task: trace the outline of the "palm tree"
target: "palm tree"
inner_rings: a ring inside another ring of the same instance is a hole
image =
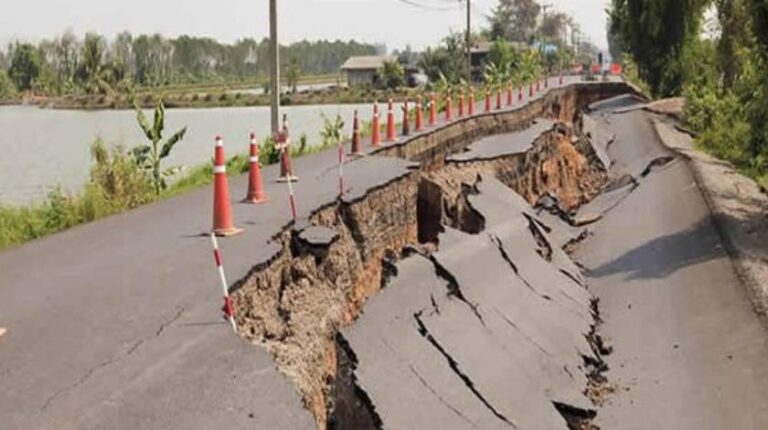
[[[82,51],[82,77],[84,81],[86,92],[91,93],[106,93],[110,91],[110,86],[106,83],[103,74],[104,41],[100,35],[93,33],[88,33],[85,38]]]

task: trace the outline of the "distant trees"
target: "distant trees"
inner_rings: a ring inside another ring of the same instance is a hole
[[[452,83],[458,82],[466,76],[467,65],[466,46],[466,42],[463,35],[459,33],[452,33],[444,39],[440,45],[434,48],[428,47],[422,54],[417,64],[421,68],[431,81],[436,82],[443,77]]]
[[[288,84],[294,94],[297,90],[297,83],[301,76],[302,72],[301,66],[298,57],[293,56],[295,57],[291,57],[289,64],[286,71],[286,76]]]
[[[183,35],[176,38],[166,38],[158,34],[151,35],[120,32],[112,41],[93,33],[86,34],[82,39],[69,30],[58,37],[41,41],[35,45],[24,43],[13,44],[4,50],[0,48],[0,70],[5,70],[19,91],[33,90],[48,95],[73,94],[109,94],[113,92],[129,92],[134,85],[147,86],[256,79],[267,76],[269,72],[268,56],[269,48],[268,40],[242,39],[230,44],[222,43],[210,38]],[[350,56],[375,54],[377,48],[373,45],[351,41],[304,41],[281,47],[285,63],[281,65],[286,78],[294,84],[302,74],[312,75],[337,73],[341,64]]]
[[[40,74],[42,69],[42,62],[38,51],[33,45],[26,43],[15,46],[14,52],[8,73],[10,77],[14,82],[19,90],[31,90],[33,82]]]
[[[641,75],[658,95],[672,95],[679,92],[686,77],[688,63],[683,60],[687,50],[698,38],[704,9],[709,4],[708,0],[667,1],[663,0],[614,0],[610,13],[611,31],[620,38],[623,49],[636,59]]]
[[[15,96],[16,92],[14,83],[13,83],[4,70],[0,70],[0,99],[9,99]]]
[[[384,62],[380,73],[381,81],[386,88],[395,89],[405,85],[405,72],[403,66],[396,60]]]
[[[572,20],[570,16],[561,12],[557,12],[546,15],[542,21],[540,28],[541,37],[545,42],[561,45],[565,43],[565,34],[567,25],[572,24]]]
[[[512,41],[532,43],[537,27],[537,22],[541,9],[537,0],[499,0],[497,6],[491,11],[491,15],[487,18],[490,26],[489,33],[491,40],[495,40],[501,38]]]

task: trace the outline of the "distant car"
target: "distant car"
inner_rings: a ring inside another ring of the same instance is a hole
[[[429,81],[428,75],[421,73],[415,73],[409,76],[409,80],[406,84],[410,87],[422,87],[426,86]]]

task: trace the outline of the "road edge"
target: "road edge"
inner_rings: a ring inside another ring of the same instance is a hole
[[[768,240],[768,198],[754,181],[735,170],[731,164],[716,158],[694,147],[692,137],[676,128],[677,120],[667,115],[649,114],[649,119],[657,136],[662,144],[685,160],[710,210],[714,224],[731,259],[738,278],[745,287],[754,310],[763,323],[768,327],[768,253],[760,248],[761,238]],[[751,223],[735,218],[739,215],[753,217]]]

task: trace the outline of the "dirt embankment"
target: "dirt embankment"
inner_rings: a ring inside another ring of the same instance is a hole
[[[340,328],[353,324],[362,311],[366,300],[385,286],[396,262],[410,246],[429,250],[443,225],[461,226],[463,230],[482,229],[482,220],[474,215],[465,200],[479,174],[495,176],[532,203],[546,193],[557,194],[565,211],[575,208],[595,195],[606,176],[593,160],[589,145],[576,136],[572,126],[581,106],[619,90],[613,89],[604,94],[589,86],[583,92],[571,87],[515,113],[489,115],[442,128],[433,133],[381,151],[380,155],[399,156],[423,162],[422,167],[366,194],[354,202],[340,202],[317,210],[305,224],[287,229],[275,238],[282,250],[263,267],[257,267],[239,284],[234,296],[237,319],[242,335],[255,343],[263,345],[274,355],[278,368],[295,383],[307,407],[313,414],[320,429],[336,427],[333,422],[335,399],[332,390],[341,368],[336,335]],[[476,137],[523,127],[538,115],[565,122],[544,133],[528,152],[501,156],[497,159],[474,162],[446,163],[445,157],[462,149]]]

